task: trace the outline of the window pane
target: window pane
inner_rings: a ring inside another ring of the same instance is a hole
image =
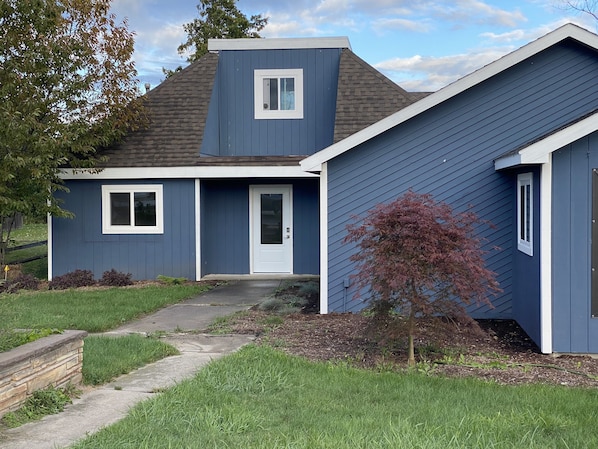
[[[110,211],[111,225],[130,225],[130,193],[110,193]]]
[[[264,110],[278,110],[278,78],[266,78],[263,80],[264,88],[263,94],[264,102],[263,106]]]
[[[283,228],[282,221],[282,204],[283,194],[261,194],[261,244],[282,244],[282,232]]]
[[[530,227],[531,225],[531,185],[527,183],[526,187],[525,194],[525,239],[528,243],[530,241],[531,231]]]
[[[519,201],[520,199],[520,206],[519,215],[520,219],[519,240],[525,240],[525,231],[526,223],[525,225],[526,220],[525,215],[525,185],[521,185],[519,194],[520,196]]]
[[[156,196],[155,192],[134,192],[135,216],[135,226],[156,226]]]
[[[281,110],[295,110],[295,95],[294,78],[281,78],[280,99]]]

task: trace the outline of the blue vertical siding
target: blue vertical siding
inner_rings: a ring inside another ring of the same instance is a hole
[[[53,218],[53,243],[54,247],[53,268],[53,276],[60,275],[78,269],[90,269],[96,278],[101,277],[103,272],[111,269],[132,274],[135,280],[154,279],[160,274],[195,279],[195,242],[194,219],[195,210],[194,191],[194,182],[190,180],[145,180],[128,182],[122,181],[67,181],[66,186],[72,191],[68,193],[61,192],[56,195],[64,200],[64,207],[75,214],[75,219]],[[109,184],[129,185],[138,184],[162,184],[164,199],[164,233],[147,235],[102,235],[101,200],[101,186]]]
[[[333,139],[338,71],[341,49],[294,49],[285,50],[220,51],[216,87],[219,100],[219,108],[210,108],[208,119],[210,142],[209,154],[214,155],[211,146],[215,144],[212,138],[217,128],[219,137],[217,144],[221,156],[310,155],[332,144]],[[294,69],[303,68],[304,96],[304,119],[254,120],[254,69]],[[205,142],[203,147],[207,149]]]
[[[552,234],[553,256],[553,349],[557,352],[598,352],[598,319],[591,318],[591,222],[592,168],[598,168],[598,132],[591,135],[553,153],[553,213]]]
[[[293,184],[293,237],[294,245],[293,258],[294,274],[319,274],[319,184],[319,180],[312,179],[308,180],[295,181]]]
[[[363,215],[377,203],[391,201],[409,189],[422,193],[432,193],[437,200],[446,201],[459,211],[471,206],[480,217],[493,223],[495,228],[480,228],[480,235],[487,240],[487,249],[497,245],[501,250],[488,253],[487,264],[497,275],[504,293],[492,299],[494,308],[482,307],[468,309],[475,318],[512,318],[513,257],[513,180],[510,174],[494,172],[493,159],[564,125],[595,108],[598,103],[598,60],[595,53],[583,46],[570,42],[564,42],[534,56],[390,130],[328,162],[329,281],[328,290],[330,311],[343,310],[343,282],[355,269],[349,258],[355,248],[342,243],[351,214]],[[348,308],[360,308],[361,304],[353,301]]]
[[[248,274],[250,270],[249,199],[249,189],[251,185],[288,184],[293,185],[293,258],[294,274],[319,274],[319,225],[318,180],[260,179],[244,180],[202,180],[201,185],[201,254],[202,275],[213,274]]]
[[[517,228],[517,211],[514,207],[512,218],[513,239],[512,290],[513,316],[530,337],[536,344],[540,345],[540,262],[541,258],[540,235],[541,230],[540,217],[540,171],[538,167],[526,167],[516,172],[512,178],[513,192],[512,200],[513,204],[517,204],[517,174],[532,172],[533,176],[533,257],[517,250],[518,233]]]
[[[249,274],[250,249],[249,228],[249,197],[247,180],[203,180],[201,185],[201,256],[202,276],[209,274]]]

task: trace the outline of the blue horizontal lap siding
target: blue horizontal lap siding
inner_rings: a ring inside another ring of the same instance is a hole
[[[219,113],[219,140],[220,156],[308,155],[320,150],[331,144],[333,139],[338,71],[341,49],[294,49],[283,50],[222,51],[219,58],[218,79],[216,86],[219,90],[220,110],[210,108],[210,114]],[[254,120],[254,69],[296,69],[303,68],[304,96],[304,118],[276,120],[270,119]],[[213,116],[208,116],[208,123],[214,126]]]
[[[190,180],[145,180],[128,182],[124,181],[113,182],[85,181],[67,181],[66,186],[70,189],[70,193],[59,192],[56,196],[64,199],[64,208],[76,214],[74,219],[53,218],[53,276],[60,275],[78,269],[90,269],[96,278],[102,277],[103,272],[111,269],[132,274],[135,280],[155,279],[159,275],[182,277],[195,280],[194,182]],[[164,199],[164,234],[132,234],[102,235],[101,198],[101,186],[110,184],[126,185],[143,184],[162,184]]]
[[[377,203],[392,201],[410,188],[419,193],[432,193],[437,200],[449,202],[456,210],[464,210],[470,206],[482,219],[490,221],[496,227],[484,229],[480,235],[488,241],[487,247],[497,246],[502,249],[487,255],[488,267],[497,273],[503,293],[492,299],[494,308],[472,306],[469,310],[472,315],[481,318],[512,318],[512,256],[514,237],[511,221],[514,213],[513,180],[508,174],[495,172],[493,162],[495,158],[523,144],[531,141],[595,108],[598,101],[598,62],[594,53],[584,47],[566,42],[537,55],[417,116],[328,162],[329,282],[329,311],[343,310],[343,281],[353,273],[354,267],[349,258],[355,249],[342,243],[352,214],[363,215]],[[362,305],[353,301],[347,308],[358,309]]]

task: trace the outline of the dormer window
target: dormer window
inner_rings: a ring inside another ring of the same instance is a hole
[[[255,119],[303,119],[303,69],[285,69],[275,70],[269,69],[267,70],[254,70],[254,79]]]

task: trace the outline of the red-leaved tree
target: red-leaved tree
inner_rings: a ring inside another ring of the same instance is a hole
[[[481,247],[482,240],[474,235],[475,225],[482,223],[472,211],[457,213],[447,204],[435,201],[431,195],[415,193],[411,190],[391,203],[377,205],[362,219],[356,218],[356,222],[347,227],[346,243],[352,242],[357,244],[358,250],[351,258],[357,265],[357,272],[353,277],[359,292],[369,288],[371,302],[378,305],[378,310],[396,310],[407,318],[409,345],[409,364],[414,365],[414,340],[416,317],[438,315],[454,315],[458,312],[465,313],[457,298],[466,304],[474,303],[485,303],[491,306],[488,295],[498,293],[500,289],[493,272],[485,268],[484,252]]]

